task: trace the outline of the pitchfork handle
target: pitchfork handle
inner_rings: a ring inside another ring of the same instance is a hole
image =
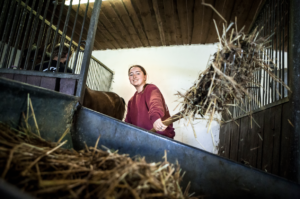
[[[167,126],[181,119],[182,117],[183,119],[183,112],[181,112],[183,111],[179,112],[163,121],[162,123]],[[149,131],[154,132],[155,132],[157,131],[153,128]]]

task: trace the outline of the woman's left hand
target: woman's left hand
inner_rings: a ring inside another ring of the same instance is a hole
[[[157,131],[164,131],[167,127],[167,126],[163,124],[160,118],[156,120],[153,124],[153,128]]]

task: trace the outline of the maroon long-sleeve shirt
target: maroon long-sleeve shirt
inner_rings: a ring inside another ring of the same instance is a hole
[[[161,118],[162,121],[170,117],[170,113],[166,104],[163,96],[160,91],[156,86],[152,84],[148,84],[142,93],[135,92],[134,96],[129,100],[128,105],[127,113],[125,121],[126,122],[148,130],[150,130],[153,128],[153,124],[157,119]],[[156,132],[160,134],[172,138],[176,135],[172,124],[170,124],[165,131],[161,132],[160,130]]]

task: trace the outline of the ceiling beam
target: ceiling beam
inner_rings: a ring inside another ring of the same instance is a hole
[[[142,47],[143,45],[132,22],[126,9],[122,1],[123,0],[118,0],[114,1],[110,1],[110,2],[113,6],[116,12],[125,26],[128,32],[131,37],[132,41],[134,41],[137,48],[138,47]]]
[[[154,24],[152,18],[149,5],[147,0],[142,1],[138,0],[136,0],[134,1],[138,8],[141,16],[144,28],[148,38],[149,42],[151,46],[160,46],[161,44],[158,33],[154,28]]]
[[[157,0],[152,0],[153,4],[153,7],[154,9],[157,22],[160,35],[160,39],[163,46],[166,46],[165,36],[163,26],[163,22],[162,22],[158,6]]]
[[[132,48],[136,47],[136,43],[135,42],[131,37],[127,30],[124,26],[118,15],[113,8],[109,1],[104,1],[102,4],[101,12],[108,18],[114,27],[126,42],[128,48]]]
[[[145,47],[150,46],[149,42],[142,25],[133,6],[131,2],[131,0],[122,0],[128,12],[129,17],[131,18],[132,22],[133,23],[135,28],[136,28],[139,35],[139,37],[141,40],[141,41]]]
[[[164,0],[164,10],[166,22],[165,24],[166,26],[166,30],[167,34],[166,34],[169,38],[169,45],[177,45],[176,40],[176,36],[175,21],[174,14],[175,16],[173,5],[173,0]]]

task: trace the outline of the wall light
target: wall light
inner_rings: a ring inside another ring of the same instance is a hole
[[[79,0],[73,0],[72,3],[72,5],[76,5],[79,4]],[[69,6],[70,4],[70,0],[65,0],[65,5]],[[86,4],[88,1],[88,0],[81,0],[80,3],[81,4]],[[92,3],[96,1],[94,0],[89,0],[89,2],[90,3]],[[106,0],[101,0],[104,1]]]

